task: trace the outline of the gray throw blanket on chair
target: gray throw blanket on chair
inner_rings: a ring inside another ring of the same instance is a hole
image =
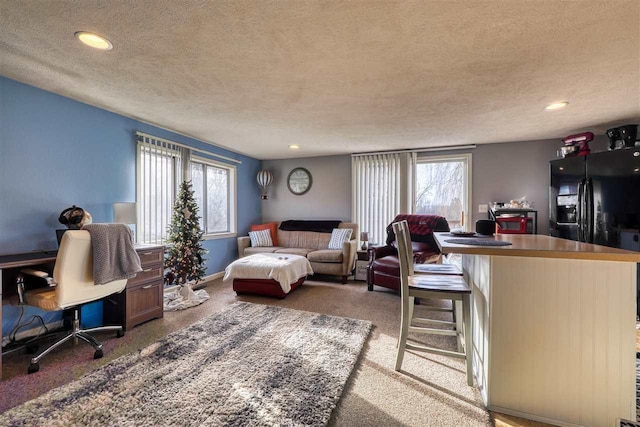
[[[138,272],[142,271],[139,257],[134,247],[131,228],[123,224],[88,224],[82,228],[90,232],[93,252],[93,276],[95,285],[100,285],[109,283],[116,280],[129,279],[135,277]]]

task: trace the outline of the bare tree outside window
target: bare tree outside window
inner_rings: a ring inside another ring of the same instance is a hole
[[[200,224],[205,233],[209,234],[229,232],[231,227],[229,219],[230,209],[230,198],[229,190],[230,186],[229,173],[229,169],[196,162],[192,162],[191,167],[192,181],[194,193],[194,197],[201,211],[201,219]]]
[[[229,231],[229,223],[228,219],[229,205],[229,183],[228,176],[230,171],[212,166],[207,166],[207,232],[211,233],[220,232],[225,232]]]
[[[458,228],[462,226],[462,217],[463,211],[465,162],[461,160],[453,160],[449,161],[437,161],[420,163],[416,164],[416,213],[439,215],[446,218],[451,228]]]

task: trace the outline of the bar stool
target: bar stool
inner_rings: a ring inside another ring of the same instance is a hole
[[[471,350],[472,346],[471,339],[470,305],[471,289],[460,275],[413,275],[413,258],[411,253],[411,247],[407,242],[409,233],[406,221],[392,224],[397,238],[400,266],[401,292],[401,328],[395,366],[396,371],[400,371],[406,349],[466,359],[467,385],[473,385],[473,378]],[[461,301],[462,311],[457,313],[456,322],[447,322],[413,317],[413,310],[415,297],[421,298]],[[458,351],[453,351],[407,343],[408,332],[456,336],[458,343]],[[411,322],[420,323],[432,323],[454,327],[452,330],[430,328],[419,326],[411,326]]]
[[[413,272],[409,272],[409,276],[416,275],[420,275],[424,274],[431,275],[444,275],[463,276],[462,270],[455,265],[451,264],[412,264]],[[453,299],[451,302],[451,308],[431,307],[425,306],[424,308],[430,311],[447,312],[451,312],[453,317],[454,322],[456,322],[456,311],[461,311],[461,306],[456,308],[456,303]],[[410,258],[413,256],[411,246],[408,246]],[[460,300],[457,304],[460,305]]]

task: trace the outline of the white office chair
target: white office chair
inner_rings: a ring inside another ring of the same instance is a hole
[[[471,314],[470,305],[471,289],[462,277],[458,275],[432,275],[426,274],[414,275],[413,268],[413,254],[411,248],[408,225],[405,220],[392,225],[397,238],[400,267],[401,291],[401,325],[395,367],[396,372],[400,370],[403,362],[404,354],[406,349],[466,359],[467,384],[473,386],[473,379],[471,349]],[[449,300],[453,301],[456,314],[454,322],[450,322],[414,317],[414,299],[419,298]],[[452,351],[407,343],[408,332],[417,333],[456,336],[459,351]],[[412,326],[412,322],[425,324],[434,323],[443,326],[448,326],[453,329],[437,329],[418,326]]]
[[[78,337],[95,348],[94,359],[103,357],[102,344],[88,332],[114,330],[119,338],[124,335],[123,326],[105,326],[87,329],[81,329],[79,324],[78,311],[80,305],[101,299],[112,294],[120,292],[126,287],[127,279],[114,281],[103,285],[95,285],[93,279],[93,261],[91,240],[89,232],[85,230],[69,230],[63,235],[57,256],[53,274],[53,281],[55,286],[30,290],[24,293],[25,303],[49,311],[56,311],[75,307],[73,326],[72,330],[62,338],[32,358],[28,370],[29,374],[39,371],[39,361],[46,355],[64,343],[73,338],[76,343]]]

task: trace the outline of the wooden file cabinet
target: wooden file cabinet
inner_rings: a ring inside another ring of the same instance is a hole
[[[163,271],[164,247],[160,246],[135,247],[140,258],[143,271],[128,281],[124,291],[106,299],[104,309],[104,323],[122,325],[124,329],[128,330],[139,324],[152,319],[163,317]]]

